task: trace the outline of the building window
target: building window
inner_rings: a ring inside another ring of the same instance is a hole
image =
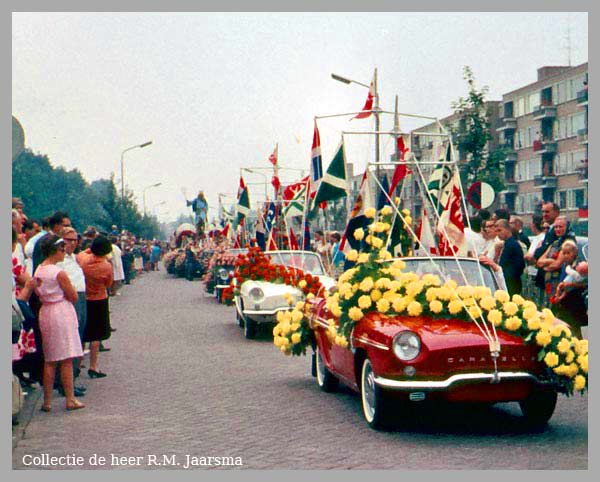
[[[556,195],[556,199],[555,201],[559,206],[562,209],[567,209],[567,191],[557,191]]]
[[[524,97],[520,97],[517,101],[516,106],[516,117],[519,117],[525,115],[525,99]]]
[[[587,206],[587,197],[586,188],[580,189],[574,189],[569,191],[570,197],[569,202],[570,200],[570,208],[575,209],[581,208]]]
[[[527,113],[530,113],[536,110],[541,104],[540,96],[540,92],[535,92],[537,93],[533,93],[528,96],[528,106]]]

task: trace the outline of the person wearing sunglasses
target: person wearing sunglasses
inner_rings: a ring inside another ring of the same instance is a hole
[[[39,314],[39,322],[42,338],[44,357],[43,380],[44,394],[43,411],[49,412],[52,407],[52,396],[56,367],[60,365],[60,375],[66,398],[66,410],[84,409],[85,405],[75,398],[73,374],[73,359],[83,356],[81,341],[79,334],[77,315],[73,304],[77,302],[77,292],[65,271],[58,267],[56,263],[63,262],[65,255],[65,241],[52,233],[40,240],[42,253],[44,260],[37,268],[34,274],[39,283],[35,290],[42,304]]]

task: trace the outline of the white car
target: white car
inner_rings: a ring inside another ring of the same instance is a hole
[[[304,293],[299,289],[292,286],[256,280],[247,280],[240,286],[240,295],[234,298],[239,326],[244,326],[244,333],[246,338],[250,339],[255,337],[258,325],[264,323],[275,323],[277,312],[290,309],[286,294],[291,294],[295,302],[304,300]],[[327,275],[319,255],[315,253],[306,251],[266,251],[265,255],[270,258],[272,263],[300,269],[307,273],[318,277],[324,288],[328,290],[336,284],[335,280]]]

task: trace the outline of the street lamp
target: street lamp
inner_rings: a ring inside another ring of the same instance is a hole
[[[155,213],[157,212],[156,208],[158,207],[166,204],[166,201],[161,201],[163,202],[158,203],[153,206],[153,210],[152,208],[153,213]]]
[[[372,111],[375,117],[375,130],[376,134],[375,153],[376,171],[376,175],[378,179],[380,178],[379,173],[380,168],[378,164],[380,161],[380,145],[379,140],[380,120],[379,97],[377,83],[377,68],[375,68],[373,84],[374,88],[373,98],[374,96],[374,105]],[[354,83],[370,89],[370,85],[332,73],[331,76],[333,79],[346,84]]]
[[[248,168],[242,168],[240,169],[249,173],[261,175],[265,180],[264,182],[265,190],[265,198],[269,197],[268,196],[268,179],[266,175],[257,170]]]
[[[137,145],[132,146],[122,151],[121,156],[120,164],[121,170],[121,197],[123,203],[124,201],[124,171],[123,166],[124,154],[129,151],[138,148],[143,148],[148,146],[152,144],[152,140],[144,143]]]
[[[163,183],[159,182],[152,185],[143,188],[143,212],[145,217],[146,215],[146,200],[145,196],[146,190],[150,189],[151,188],[160,186]]]

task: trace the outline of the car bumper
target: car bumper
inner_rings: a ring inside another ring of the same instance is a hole
[[[402,391],[411,391],[415,390],[430,391],[441,391],[450,390],[461,384],[494,383],[498,383],[506,381],[528,381],[540,384],[545,384],[539,378],[532,374],[525,372],[499,372],[496,378],[494,373],[469,373],[453,375],[444,380],[398,380],[375,376],[375,383],[386,389]]]
[[[252,320],[258,323],[271,323],[276,322],[276,316],[278,312],[283,311],[288,311],[291,307],[287,306],[285,307],[280,307],[275,309],[269,310],[243,310],[243,316]]]

